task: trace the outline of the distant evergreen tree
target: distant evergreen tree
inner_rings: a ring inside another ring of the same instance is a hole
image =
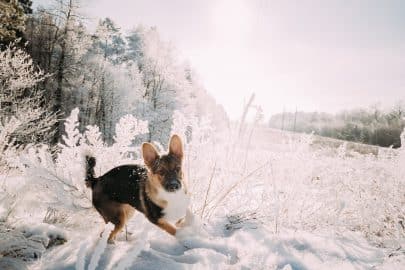
[[[123,61],[123,54],[125,51],[125,43],[120,32],[120,30],[110,18],[105,18],[99,22],[95,35],[93,37],[94,40],[93,47],[96,53],[99,53],[103,55],[104,59],[109,61],[114,64],[117,64]]]
[[[112,142],[113,131],[115,122],[114,121],[114,116],[119,108],[115,106],[117,102],[117,89],[115,89],[117,85],[112,78],[114,76],[111,72],[114,66],[118,66],[124,61],[125,43],[120,30],[110,18],[106,18],[99,21],[96,31],[92,37],[92,45],[89,53],[93,63],[93,65],[98,66],[99,80],[94,96],[96,100],[95,113],[96,124],[100,127],[106,141]],[[116,68],[118,72],[119,67]]]
[[[143,33],[144,31],[142,26],[140,26],[135,29],[136,30],[132,30],[128,36],[126,38],[127,44],[126,55],[126,59],[129,60],[136,61],[138,64],[138,66],[141,70],[140,62],[142,61],[138,61],[143,57],[143,48],[144,44],[143,39]]]
[[[23,32],[25,28],[25,23],[26,17],[23,6],[16,0],[0,0],[0,49],[3,48],[11,42],[15,40],[16,38],[21,37]]]

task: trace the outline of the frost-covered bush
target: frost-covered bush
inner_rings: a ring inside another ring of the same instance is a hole
[[[112,168],[121,164],[139,162],[139,149],[132,143],[136,136],[147,132],[147,122],[139,120],[131,115],[123,116],[116,126],[116,133],[114,137],[114,144],[108,147],[102,140],[98,127],[88,126],[83,134],[79,130],[78,109],[74,109],[65,122],[65,131],[58,149],[55,160],[48,146],[44,145],[30,145],[19,157],[7,160],[22,171],[24,176],[17,179],[9,178],[5,179],[6,187],[10,194],[18,197],[18,201],[11,215],[6,214],[17,220],[35,211],[39,220],[52,220],[61,221],[65,218],[47,218],[50,209],[55,212],[53,208],[78,209],[85,207],[91,207],[90,200],[90,192],[85,186],[85,165],[84,156],[89,153],[97,158],[96,174],[100,175]],[[11,199],[9,205],[16,201]],[[65,215],[61,212],[60,217]]]
[[[133,144],[133,140],[139,135],[147,132],[147,122],[136,119],[134,116],[130,115],[123,116],[116,125],[116,133],[114,137],[114,144],[108,147],[102,140],[102,136],[97,126],[87,126],[84,134],[80,133],[78,129],[79,125],[78,116],[80,111],[76,108],[66,120],[65,125],[66,135],[62,135],[62,142],[59,146],[60,150],[56,160],[56,169],[59,175],[68,180],[71,185],[82,191],[86,190],[83,180],[84,170],[84,155],[90,153],[96,157],[97,163],[95,170],[97,175],[101,175],[110,169],[121,164],[133,162],[140,157],[139,150]]]
[[[191,157],[185,161],[189,176],[190,188],[193,194],[193,210],[208,222],[212,217],[226,215],[268,224],[277,233],[284,228],[306,230],[331,230],[344,233],[349,230],[360,231],[377,244],[388,246],[397,245],[405,235],[404,224],[405,210],[405,188],[404,149],[382,149],[377,156],[348,151],[344,142],[338,149],[316,145],[312,135],[296,135],[257,127],[253,132],[253,141],[250,130],[243,132],[246,136],[240,137],[236,127],[223,133],[211,134],[195,155],[188,153]],[[194,140],[186,145],[187,152],[194,147]],[[187,137],[187,129],[182,133]],[[202,145],[197,139],[196,145]],[[198,129],[193,130],[193,136]]]
[[[229,228],[234,228],[236,223],[251,221],[268,224],[276,234],[286,228],[311,231],[318,230],[330,230],[343,233],[350,230],[361,232],[377,244],[388,246],[396,246],[404,238],[405,198],[405,153],[404,149],[388,149],[380,148],[378,155],[360,153],[348,150],[348,143],[336,142],[341,145],[336,149],[322,143],[322,138],[314,139],[314,135],[300,135],[272,130],[249,124],[241,133],[239,126],[234,126],[221,132],[210,130],[210,124],[197,119],[187,118],[178,112],[174,118],[174,130],[182,135],[186,142],[186,162],[185,167],[193,200],[193,211],[209,222],[214,216],[230,216]],[[401,139],[405,139],[405,131]]]
[[[56,123],[56,115],[47,110],[43,105],[43,94],[36,86],[47,77],[43,72],[35,67],[31,58],[27,53],[11,44],[4,50],[0,52],[0,154],[0,166],[6,166],[4,156],[12,156],[17,148],[16,145],[23,145],[29,143],[46,142],[53,134],[51,127]]]

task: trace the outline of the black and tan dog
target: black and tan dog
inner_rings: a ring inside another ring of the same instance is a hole
[[[145,142],[142,146],[142,154],[146,168],[139,165],[125,165],[114,168],[102,176],[95,178],[94,171],[96,161],[94,157],[86,156],[86,185],[92,189],[92,201],[94,206],[101,215],[106,223],[111,222],[116,226],[109,236],[108,242],[113,243],[116,236],[123,228],[128,220],[134,213],[134,208],[140,212],[142,212],[149,221],[158,226],[172,235],[176,235],[176,225],[180,226],[188,208],[189,201],[182,171],[183,149],[182,141],[179,136],[173,135],[170,140],[168,153],[161,156],[153,145]]]

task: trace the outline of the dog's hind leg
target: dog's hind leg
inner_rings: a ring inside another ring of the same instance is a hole
[[[128,220],[133,216],[135,211],[133,207],[127,204],[124,204],[122,208],[123,210],[123,214],[125,215],[125,219]],[[127,227],[127,223],[125,226],[125,233],[126,241],[128,241],[128,234],[131,235],[131,233],[128,233]]]
[[[113,231],[111,232],[109,236],[108,241],[109,244],[113,244],[117,234],[121,231],[122,231],[124,227],[126,224],[126,215],[124,211],[120,211],[118,214],[118,216],[115,223],[115,227]]]

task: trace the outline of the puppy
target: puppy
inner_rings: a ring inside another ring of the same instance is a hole
[[[153,145],[145,142],[142,146],[142,155],[146,167],[138,165],[125,165],[117,167],[99,177],[95,177],[94,170],[96,163],[95,157],[90,156],[86,156],[86,186],[92,188],[92,202],[94,206],[103,218],[106,223],[111,222],[116,226],[109,236],[108,242],[113,243],[118,232],[122,230],[128,220],[133,214],[135,209],[144,214],[149,221],[172,235],[176,235],[176,227],[181,225],[189,204],[189,198],[183,176],[182,166],[183,156],[183,145],[179,135],[173,135],[169,142],[169,149],[168,153],[161,156]]]

